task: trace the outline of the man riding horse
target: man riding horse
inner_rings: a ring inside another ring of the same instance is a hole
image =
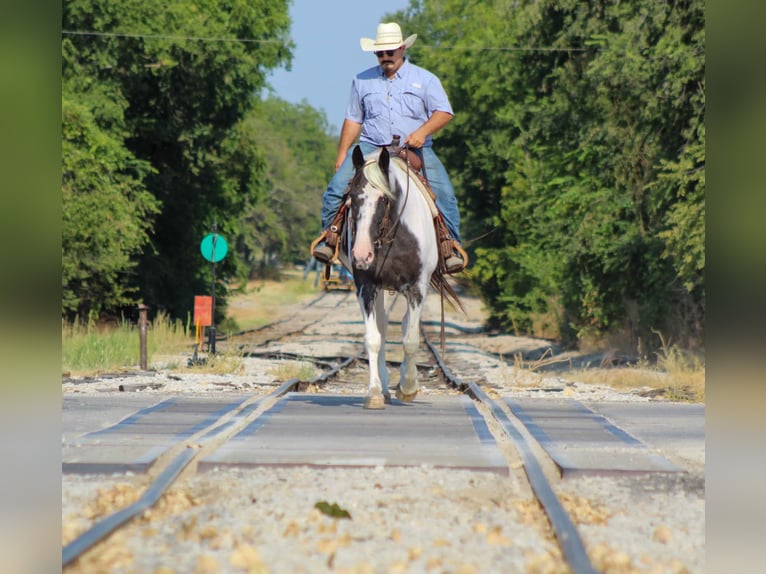
[[[456,273],[463,270],[465,266],[459,230],[460,219],[454,191],[445,168],[433,150],[431,136],[448,123],[453,117],[451,105],[438,77],[430,72],[411,63],[405,58],[406,50],[416,41],[417,33],[404,39],[397,23],[381,23],[377,28],[376,39],[360,38],[362,51],[374,52],[379,64],[356,75],[352,82],[350,98],[340,136],[335,166],[336,172],[323,195],[322,223],[324,231],[312,250],[312,256],[324,263],[330,263],[334,256],[343,220],[341,207],[345,191],[354,171],[350,149],[358,137],[361,150],[366,155],[380,147],[390,146],[400,134],[404,139],[401,143],[418,154],[423,163],[424,173],[436,198],[436,204],[446,225],[437,225],[440,243],[449,242],[443,265],[446,273]]]

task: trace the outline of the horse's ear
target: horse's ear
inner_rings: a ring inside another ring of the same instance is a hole
[[[378,163],[379,167],[384,174],[388,176],[388,172],[390,163],[390,156],[387,149],[382,149],[379,158]]]
[[[359,145],[356,145],[353,151],[352,156],[353,164],[355,169],[359,169],[363,166],[365,161],[364,159],[364,155]]]

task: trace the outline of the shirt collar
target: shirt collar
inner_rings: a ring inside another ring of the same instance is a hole
[[[406,67],[409,65],[408,59],[406,57],[401,67],[397,71],[395,74],[395,78],[402,78]],[[380,65],[378,65],[379,71],[379,75],[384,79],[388,79]]]

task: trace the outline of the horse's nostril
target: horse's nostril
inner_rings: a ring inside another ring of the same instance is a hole
[[[358,263],[367,264],[371,262],[373,257],[371,252],[366,254],[366,255],[358,257],[356,259]]]

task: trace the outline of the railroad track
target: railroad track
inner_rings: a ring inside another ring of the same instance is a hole
[[[73,564],[91,548],[156,504],[176,482],[205,468],[212,469],[226,460],[217,456],[243,435],[251,435],[262,425],[275,421],[293,404],[286,398],[310,395],[314,397],[363,397],[367,384],[367,365],[363,353],[361,320],[348,310],[357,307],[352,293],[324,292],[288,317],[258,329],[238,333],[219,343],[219,353],[233,347],[244,356],[309,362],[322,372],[307,380],[289,379],[267,393],[241,396],[223,406],[219,405],[161,449],[161,453],[153,459],[145,459],[136,470],[146,472],[150,481],[138,500],[102,518],[62,548],[63,567]],[[421,328],[422,342],[417,362],[422,386],[421,396],[432,401],[449,398],[453,401],[459,393],[475,402],[473,428],[492,429],[496,441],[506,441],[515,452],[515,469],[508,469],[508,457],[503,459],[504,471],[518,475],[521,470],[547,518],[568,569],[575,573],[597,573],[586,551],[579,530],[550,485],[559,478],[558,471],[506,402],[484,389],[470,368],[441,355],[438,343],[439,324],[425,321]],[[477,328],[450,323],[447,350],[457,340],[464,352]],[[391,368],[397,367],[398,322],[392,321],[387,338],[392,349],[387,361]],[[86,435],[80,447],[88,447],[88,441],[99,440],[113,429],[123,428],[129,424],[125,419],[118,424]],[[133,415],[137,421],[165,409],[169,412],[175,405],[170,398],[171,405],[154,405]],[[391,311],[400,303],[392,296],[389,302]],[[386,410],[409,408],[393,403]],[[75,463],[65,470],[78,471]],[[98,465],[89,469],[98,471]]]

